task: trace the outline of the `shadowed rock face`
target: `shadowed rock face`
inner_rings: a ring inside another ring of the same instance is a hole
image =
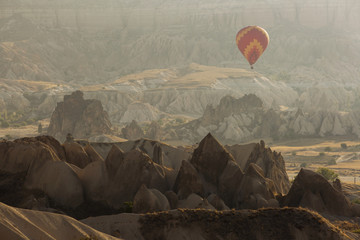
[[[275,187],[273,181],[267,178],[265,178],[262,169],[257,165],[252,163],[249,166],[242,179],[240,184],[238,185],[237,194],[235,201],[235,205],[237,209],[256,209],[264,207],[269,207],[271,204],[271,200],[276,201],[274,198],[276,193]]]
[[[111,133],[111,124],[106,113],[103,109],[101,102],[98,100],[84,100],[82,91],[77,91],[69,95],[64,95],[64,101],[58,103],[52,115],[48,130],[48,134],[53,136],[62,141],[68,133],[70,133],[77,138],[88,138],[92,136]]]
[[[282,201],[282,205],[287,206],[299,206],[309,208],[319,212],[332,214],[342,216],[352,216],[350,203],[343,194],[343,193],[337,190],[323,177],[319,174],[310,170],[302,169],[301,170],[295,179],[293,184],[289,192]]]
[[[121,206],[124,202],[128,201],[132,201],[136,193],[142,184],[144,184],[149,188],[153,188],[157,189],[162,192],[166,192],[169,188],[168,184],[166,180],[165,172],[163,167],[153,162],[148,155],[137,149],[135,149],[128,152],[124,155],[124,158],[119,165],[113,180],[108,189],[108,196],[107,200],[110,206],[117,208]]]
[[[204,187],[199,175],[197,171],[192,164],[187,161],[183,160],[174,185],[174,190],[178,195],[179,199],[186,199],[191,193],[195,193],[201,196],[204,196]]]
[[[182,240],[201,239],[225,240],[238,239],[252,239],[256,240],[273,239],[321,239],[334,240],[351,239],[318,214],[302,208],[285,208],[281,209],[271,209],[231,211],[221,211],[197,210],[183,209],[157,213],[151,213],[142,215],[128,214],[124,214],[113,216],[105,216],[86,219],[82,221],[98,230],[109,234],[114,233],[121,233],[116,235],[125,239],[145,239],[149,240],[156,239]]]
[[[124,159],[124,153],[120,148],[115,145],[112,145],[112,147],[105,160],[105,163],[109,178],[112,179],[113,179],[117,171],[117,170],[122,163]]]
[[[285,163],[283,158],[281,154],[271,150],[270,148],[266,148],[264,141],[260,141],[260,143],[253,143],[245,145],[238,145],[226,146],[226,149],[234,156],[236,161],[241,167],[243,171],[246,171],[251,164],[254,163],[259,166],[262,170],[264,177],[268,178],[272,180],[275,186],[276,192],[281,194],[285,194],[289,191],[290,187],[290,182],[288,176],[286,172]]]
[[[4,141],[0,142],[0,170],[9,173],[14,173],[25,172],[26,177],[23,183],[24,188],[30,190],[39,190],[45,193],[57,203],[62,206],[73,208],[79,206],[83,201],[83,191],[81,183],[76,173],[70,165],[65,162],[60,160],[54,149],[57,149],[61,152],[60,144],[51,137],[42,136],[39,141],[37,138],[28,138],[18,139],[13,142]],[[49,142],[53,145],[48,145],[43,142]]]
[[[136,213],[144,213],[162,211],[166,210],[170,210],[170,206],[168,200],[165,195],[164,195],[159,191],[156,189],[149,189],[144,185],[142,185],[136,194],[134,198],[133,212]]]
[[[197,169],[199,173],[203,174],[205,180],[213,184],[218,185],[218,179],[225,168],[229,160],[230,161],[234,161],[233,157],[224,148],[210,133],[200,142],[198,149],[197,147],[194,152],[192,157],[190,161],[193,166]]]

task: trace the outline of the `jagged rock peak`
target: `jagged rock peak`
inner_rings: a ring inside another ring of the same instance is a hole
[[[285,162],[281,154],[271,150],[272,148],[266,147],[265,143],[262,139],[259,144],[258,142],[253,149],[250,155],[246,161],[245,168],[245,172],[253,162],[261,168],[263,172],[263,176],[270,179],[274,181],[277,192],[282,194],[286,194],[290,188],[290,182],[286,171]],[[241,167],[244,164],[240,163]]]
[[[124,153],[118,146],[114,145],[113,144],[105,160],[105,162],[106,168],[110,178],[111,180],[115,176],[116,172],[120,165],[124,160]]]
[[[192,157],[190,161],[193,166],[202,174],[203,174],[206,180],[214,184],[218,184],[218,179],[221,174],[227,165],[228,161],[235,161],[233,157],[218,140],[209,133],[200,143],[198,147],[194,152]]]

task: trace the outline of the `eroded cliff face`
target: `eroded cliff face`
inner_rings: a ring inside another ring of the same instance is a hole
[[[319,110],[306,112],[299,108],[283,110],[279,109],[266,109],[263,105],[262,100],[252,93],[239,98],[228,96],[223,97],[217,106],[207,106],[202,117],[177,127],[176,131],[179,138],[191,142],[198,141],[202,136],[208,132],[212,132],[217,137],[230,143],[247,141],[252,139],[270,137],[276,140],[298,137],[299,138],[309,136],[316,137],[339,136],[355,136],[360,137],[360,132],[359,111],[355,110],[348,112],[340,112],[328,110]]]
[[[64,140],[69,133],[77,138],[87,138],[98,135],[111,133],[111,124],[106,113],[103,109],[101,102],[97,100],[84,100],[82,91],[77,91],[69,95],[64,95],[64,101],[58,103],[56,108],[52,115],[48,130],[48,134],[53,136],[62,141]]]
[[[260,97],[266,109],[299,108],[304,111],[304,116],[286,116],[292,124],[283,127],[274,113],[270,111],[267,116],[281,126],[282,135],[290,129],[302,136],[317,134],[321,136],[331,135],[360,134],[359,127],[353,121],[360,107],[358,80],[360,76],[360,45],[357,25],[359,18],[359,6],[348,0],[339,4],[336,0],[320,1],[316,3],[296,1],[288,2],[281,0],[272,3],[247,1],[207,1],[179,3],[171,1],[151,1],[152,5],[143,1],[108,1],[101,5],[95,1],[85,0],[73,2],[52,3],[40,0],[8,1],[0,3],[0,108],[12,112],[24,113],[24,119],[42,119],[50,117],[58,101],[66,94],[80,88],[88,98],[101,100],[113,123],[122,126],[134,120],[140,122],[150,122],[165,118],[184,117],[188,119],[200,118],[209,105],[217,106],[225,95],[229,95],[238,98],[246,94],[253,93]],[[246,71],[248,65],[236,48],[234,37],[239,28],[251,24],[263,25],[269,32],[271,43],[257,64],[255,72]],[[253,120],[251,116],[244,116],[240,119],[230,115],[219,127],[219,132],[225,131],[226,139],[245,139],[253,134],[246,123]],[[215,128],[201,126],[196,131],[202,136]],[[259,132],[260,136],[267,136],[272,134],[268,126]],[[327,109],[310,119],[305,116]],[[190,136],[191,141],[197,137]]]

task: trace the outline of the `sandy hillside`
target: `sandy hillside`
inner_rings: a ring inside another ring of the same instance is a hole
[[[1,239],[24,239],[59,240],[69,240],[92,239],[104,240],[119,239],[100,232],[70,217],[63,215],[45,212],[42,212],[31,210],[20,209],[8,206],[0,202],[0,233]]]

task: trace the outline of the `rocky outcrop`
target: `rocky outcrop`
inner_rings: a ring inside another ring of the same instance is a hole
[[[123,162],[124,158],[124,153],[120,148],[115,145],[112,145],[112,147],[105,160],[105,163],[109,178],[112,179],[114,178],[119,167]]]
[[[59,147],[59,143],[55,142],[53,138],[46,139],[46,135],[39,138],[40,140],[36,138],[26,138],[15,140],[14,142],[4,141],[0,143],[0,170],[10,173],[18,173],[25,172],[26,176],[23,185],[25,189],[32,190],[38,189],[48,195],[55,202],[61,206],[72,208],[79,206],[83,201],[83,188],[76,172],[72,166],[65,162],[60,160],[54,149],[61,151],[61,147]],[[52,145],[48,145],[43,142],[50,142]]]
[[[190,153],[179,148],[161,142],[155,141],[148,139],[139,139],[141,140],[122,142],[117,144],[123,151],[127,152],[134,149],[139,149],[148,155],[152,159],[160,159],[161,157],[160,155],[154,157],[154,150],[156,150],[156,146],[160,147],[162,152],[162,158],[162,162],[165,167],[171,168],[177,170],[180,168],[182,160],[187,160],[191,157]],[[101,149],[98,150],[101,151]],[[97,143],[92,143],[95,144]]]
[[[236,202],[235,204],[237,209],[256,209],[266,207],[270,207],[273,203],[271,202],[276,201],[275,196],[276,192],[274,183],[271,179],[265,178],[263,172],[261,168],[255,164],[251,163],[247,169],[242,179],[240,184],[238,185]]]
[[[101,160],[93,157],[90,157],[85,150],[81,145],[75,142],[65,142],[63,145],[66,155],[66,161],[80,168],[84,168],[85,167],[91,162],[95,160]]]
[[[197,141],[208,132],[211,132],[218,138],[229,143],[242,142],[260,138],[285,139],[297,137],[306,137],[345,136],[353,135],[360,136],[360,124],[358,120],[359,111],[342,112],[327,110],[317,110],[311,109],[306,112],[300,108],[294,109],[282,110],[273,105],[271,109],[263,107],[264,102],[258,97],[253,94],[249,94],[239,98],[228,96],[223,97],[218,105],[215,107],[209,105],[201,117],[186,124],[176,127],[177,136],[184,141],[192,142]]]
[[[161,192],[156,189],[149,189],[144,185],[142,185],[136,194],[134,198],[133,205],[133,212],[136,213],[145,213],[163,211],[170,210],[170,205],[167,199]]]
[[[174,190],[178,195],[179,199],[183,199],[187,198],[192,194],[197,194],[203,197],[216,194],[215,201],[217,208],[233,207],[239,209],[248,208],[255,209],[263,207],[274,207],[279,205],[275,197],[282,192],[277,191],[276,187],[273,180],[266,177],[262,168],[254,162],[260,163],[270,161],[266,157],[257,155],[255,162],[251,156],[260,151],[255,150],[257,145],[248,145],[251,151],[244,151],[244,155],[247,155],[245,173],[244,173],[231,154],[209,133],[200,143],[197,149],[196,148],[190,162],[183,161],[174,186]],[[266,167],[262,166],[266,171],[278,173],[279,169],[272,169],[274,164]],[[285,176],[287,177],[285,170],[284,162],[279,161],[279,165],[284,172]],[[281,178],[276,178],[276,181],[286,181]],[[265,149],[263,141],[259,146]],[[284,183],[276,183],[281,187]],[[278,161],[278,159],[273,159],[271,160]]]
[[[179,199],[186,199],[191,193],[195,193],[201,196],[204,196],[204,187],[201,179],[197,171],[193,165],[187,161],[183,160],[179,171],[173,188],[175,190],[173,191],[177,193]]]
[[[218,240],[223,239],[227,240],[234,239],[254,239],[258,240],[265,239],[320,239],[339,240],[352,239],[351,235],[337,228],[324,218],[317,213],[301,208],[290,208],[276,209],[268,208],[266,209],[254,210],[250,211],[246,210],[238,211],[234,210],[230,211],[212,211],[201,209],[196,210],[192,209],[182,209],[156,213],[150,213],[141,215],[129,214],[123,214],[112,216],[104,216],[86,219],[82,221],[92,227],[107,234],[118,233],[117,236],[127,239],[151,240],[160,239],[182,239],[186,240],[195,239],[211,239]]]
[[[111,124],[106,113],[103,109],[101,102],[97,100],[84,100],[82,91],[77,91],[69,95],[64,95],[64,101],[58,103],[51,117],[48,133],[53,136],[62,141],[64,140],[66,135],[70,133],[77,138],[88,138],[95,135],[100,135],[102,134],[111,133]]]
[[[343,193],[337,190],[323,177],[319,174],[312,171],[311,170],[301,169],[299,173],[296,177],[289,192],[282,201],[282,205],[287,206],[299,206],[309,208],[321,213],[327,213],[340,216],[351,216],[352,214],[350,201],[343,195]]]
[[[132,201],[136,193],[143,183],[148,188],[154,188],[162,192],[166,192],[169,188],[166,179],[165,172],[163,167],[153,162],[148,155],[147,155],[139,149],[135,149],[125,153],[124,158],[120,163],[115,175],[107,190],[106,200],[110,206],[117,208],[121,207],[123,203],[128,201]]]
[[[136,140],[144,137],[144,133],[140,126],[139,126],[135,120],[132,120],[130,124],[129,124],[121,130],[124,138],[130,140]]]
[[[194,152],[190,162],[196,169],[200,173],[204,176],[205,180],[212,184],[217,185],[219,181],[218,180],[225,168],[229,161],[234,161],[233,157],[229,153],[229,152],[225,150],[221,144],[209,133],[200,143],[198,147]]]
[[[265,148],[265,142],[261,139],[260,143],[256,144],[246,162],[244,170],[246,171],[252,163],[256,164],[261,168],[263,172],[263,176],[272,180],[275,186],[276,192],[281,194],[285,194],[289,191],[290,187],[290,182],[286,170],[285,166],[285,162],[281,154],[271,150],[270,148]]]

